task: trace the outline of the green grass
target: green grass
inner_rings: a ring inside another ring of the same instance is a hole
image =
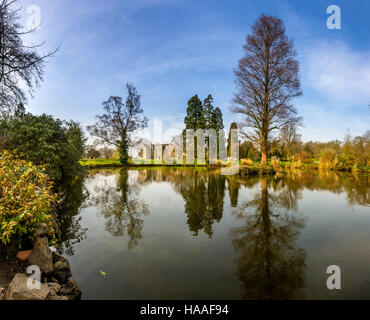
[[[109,166],[121,166],[121,164],[119,160],[107,159],[83,159],[79,161],[80,165],[84,167],[90,167]]]
[[[119,166],[123,166],[120,162],[119,160],[109,159],[83,159],[79,161],[80,165],[82,165],[80,166],[93,168],[98,167]],[[151,159],[138,160],[134,159],[136,160],[129,160],[128,166],[145,166],[149,165],[154,166],[182,166],[182,164],[176,164],[176,163],[171,165],[159,160]],[[203,164],[197,164],[197,160],[195,158],[195,162],[193,166],[206,166]]]
[[[109,167],[118,167],[123,166],[119,160],[109,159],[83,159],[78,162],[82,165],[81,166],[90,168]],[[154,167],[159,166],[186,166],[182,164],[172,164],[172,165],[152,159],[147,160],[130,160],[127,166],[150,166]],[[304,169],[309,170],[318,170],[318,164],[314,162],[310,163],[302,163]],[[260,165],[259,161],[254,161],[252,165],[242,166],[243,168],[247,167],[253,170],[261,169],[262,166]],[[364,172],[370,172],[370,167],[361,167],[359,171]],[[208,165],[201,164],[197,164],[196,158],[194,165],[188,165],[188,166],[205,167]],[[291,164],[291,161],[281,161],[282,168],[286,168],[286,164]],[[351,167],[347,167],[345,171],[351,171]],[[267,162],[270,164],[270,161]]]

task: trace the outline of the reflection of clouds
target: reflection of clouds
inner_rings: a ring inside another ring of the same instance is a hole
[[[97,207],[106,220],[106,230],[115,236],[124,236],[126,233],[129,237],[128,247],[131,249],[137,246],[139,241],[142,237],[143,224],[145,216],[149,213],[147,206],[143,200],[139,198],[140,194],[140,187],[137,182],[138,176],[137,172],[124,169],[118,171],[108,172],[102,171],[95,174],[90,177],[91,181],[90,186],[93,192],[89,198],[89,205]]]

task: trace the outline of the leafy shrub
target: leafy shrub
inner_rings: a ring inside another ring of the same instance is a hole
[[[274,169],[275,171],[279,171],[281,170],[281,166],[280,159],[276,157],[272,157],[271,160],[271,165]]]
[[[33,240],[37,229],[41,222],[51,226],[52,222],[52,213],[53,207],[57,200],[57,195],[52,192],[53,185],[50,179],[44,172],[44,168],[36,166],[29,162],[17,159],[7,151],[0,153],[0,241],[3,245],[14,244],[20,247],[24,241]]]
[[[253,160],[247,158],[243,158],[242,160],[241,158],[241,165],[251,165],[253,164]]]
[[[300,152],[293,156],[293,161],[297,161],[299,160],[303,163],[312,163],[312,157],[310,153],[308,152],[302,151],[304,152]]]
[[[13,116],[4,118],[0,122],[0,150],[8,150],[13,152],[18,155],[20,159],[31,161],[36,165],[40,165],[45,166],[47,174],[52,177],[55,181],[60,181],[64,178],[73,177],[78,171],[80,167],[78,161],[82,158],[85,140],[79,124],[75,122],[65,122],[44,114],[40,116],[29,114],[23,114],[20,116]]]
[[[291,166],[290,164],[290,169],[294,170],[298,169],[302,169],[303,168],[303,164],[302,164],[301,160],[296,160],[298,161],[292,161]]]
[[[341,170],[345,169],[345,167],[341,161],[339,160],[337,156],[334,152],[326,151],[327,152],[323,152],[321,158],[320,156],[319,165],[319,169],[324,170]]]

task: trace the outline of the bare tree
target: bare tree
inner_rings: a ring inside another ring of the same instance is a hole
[[[31,97],[33,89],[39,86],[39,82],[43,80],[43,71],[45,59],[54,55],[58,49],[51,51],[44,55],[40,55],[36,50],[45,43],[28,46],[23,44],[22,36],[34,32],[38,27],[27,31],[23,31],[23,27],[19,22],[19,14],[20,8],[13,8],[19,0],[0,0],[0,115],[12,112],[16,109],[18,105],[23,105],[26,101],[26,95],[22,87],[26,87]]]
[[[128,160],[128,148],[135,144],[132,135],[136,130],[146,128],[149,120],[145,117],[144,118],[140,102],[140,96],[137,92],[136,88],[131,84],[126,84],[128,95],[125,103],[123,103],[122,98],[117,96],[112,96],[106,101],[102,103],[105,111],[104,115],[97,115],[97,122],[91,126],[87,126],[87,129],[91,135],[97,137],[100,143],[116,146],[118,148],[120,156],[120,161],[124,164],[126,164]]]
[[[241,132],[245,137],[258,143],[261,151],[261,164],[267,164],[267,157],[269,146],[269,140],[274,132],[290,123],[298,123],[302,120],[297,115],[297,111],[290,101],[301,94],[298,73],[299,67],[293,42],[286,37],[284,24],[281,19],[271,16],[261,15],[252,28],[252,34],[248,35],[244,48],[245,54],[239,61],[238,67],[235,71],[237,90],[234,96],[231,111],[242,116],[242,121],[239,125]]]
[[[298,144],[300,143],[301,136],[297,131],[297,124],[293,122],[289,122],[288,124],[281,128],[280,133],[280,140],[288,158],[292,155],[293,147]]]

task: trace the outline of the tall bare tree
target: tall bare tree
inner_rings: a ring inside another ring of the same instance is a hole
[[[26,46],[23,42],[22,37],[27,34],[34,32],[38,27],[27,31],[23,31],[23,27],[19,22],[19,14],[20,8],[14,8],[19,0],[0,0],[0,116],[10,112],[15,111],[19,105],[23,105],[26,101],[26,95],[22,86],[26,88],[31,96],[34,88],[38,86],[43,79],[43,72],[45,59],[54,55],[57,49],[41,56],[36,50],[43,45],[43,43],[35,45]]]
[[[120,159],[121,163],[127,164],[128,160],[128,148],[134,144],[132,133],[133,134],[136,130],[146,128],[149,120],[143,116],[143,109],[141,108],[140,97],[135,87],[131,84],[126,84],[128,94],[125,104],[122,98],[117,96],[112,96],[106,101],[102,103],[105,111],[104,115],[97,115],[97,123],[86,127],[91,135],[97,137],[100,143],[116,146],[119,151]]]
[[[290,123],[298,123],[302,120],[297,115],[297,111],[292,102],[292,98],[301,95],[298,73],[299,68],[293,41],[288,39],[285,33],[285,28],[282,20],[273,16],[261,15],[252,27],[252,33],[248,35],[244,47],[245,55],[240,59],[238,67],[235,71],[237,90],[234,96],[231,111],[242,116],[242,121],[239,125],[242,134],[248,139],[255,141],[259,144],[261,153],[261,164],[267,164],[267,158],[270,139],[274,132]]]

